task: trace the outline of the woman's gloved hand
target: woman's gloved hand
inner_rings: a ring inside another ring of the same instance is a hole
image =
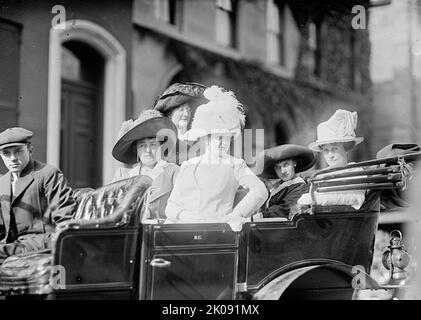
[[[85,225],[86,220],[78,219],[72,219],[70,220],[66,220],[58,223],[55,228],[55,232],[58,232],[65,229],[79,229]]]
[[[312,201],[310,193],[304,193],[304,195],[303,193],[299,199],[298,198],[297,204],[302,205],[311,205],[312,203]]]
[[[225,222],[229,224],[232,230],[238,232],[242,230],[243,223],[244,224],[247,220],[247,219],[241,216],[232,213],[227,215],[223,218],[223,222]]]

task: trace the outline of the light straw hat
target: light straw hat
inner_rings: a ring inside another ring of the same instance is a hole
[[[352,112],[342,109],[338,109],[332,117],[328,120],[319,124],[317,127],[317,140],[309,145],[309,148],[317,152],[321,152],[320,146],[333,143],[338,143],[355,142],[355,146],[360,143],[365,139],[362,137],[356,137],[355,130],[357,126],[357,122],[358,118],[357,112]]]

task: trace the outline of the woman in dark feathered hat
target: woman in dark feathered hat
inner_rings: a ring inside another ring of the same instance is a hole
[[[202,95],[207,86],[198,83],[188,82],[183,83],[175,83],[169,86],[158,99],[155,105],[154,109],[160,111],[174,123],[177,129],[179,142],[178,140],[173,158],[167,160],[179,164],[198,155],[195,150],[201,148],[190,148],[194,144],[184,141],[186,132],[190,129],[192,117],[197,107],[198,106],[209,101]]]

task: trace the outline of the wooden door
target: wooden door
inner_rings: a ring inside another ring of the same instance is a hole
[[[62,85],[62,94],[61,113],[60,162],[61,168],[66,177],[74,188],[87,187],[97,187],[101,185],[101,157],[102,143],[100,134],[102,119],[98,106],[98,93],[96,87],[87,83],[73,81],[63,80]]]

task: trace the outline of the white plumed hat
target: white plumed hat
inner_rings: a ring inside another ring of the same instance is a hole
[[[203,96],[210,101],[199,106],[196,111],[192,122],[191,129],[186,132],[184,139],[186,140],[195,141],[204,136],[211,134],[226,134],[239,135],[245,124],[245,116],[243,106],[237,99],[234,93],[226,90],[218,86],[214,85],[204,90]]]
[[[328,120],[319,124],[317,127],[317,140],[309,145],[309,148],[317,152],[321,152],[320,146],[327,144],[336,143],[355,142],[355,146],[360,143],[365,139],[362,137],[356,137],[355,130],[357,126],[357,122],[358,118],[357,112],[352,112],[342,109],[338,109],[332,117]]]

